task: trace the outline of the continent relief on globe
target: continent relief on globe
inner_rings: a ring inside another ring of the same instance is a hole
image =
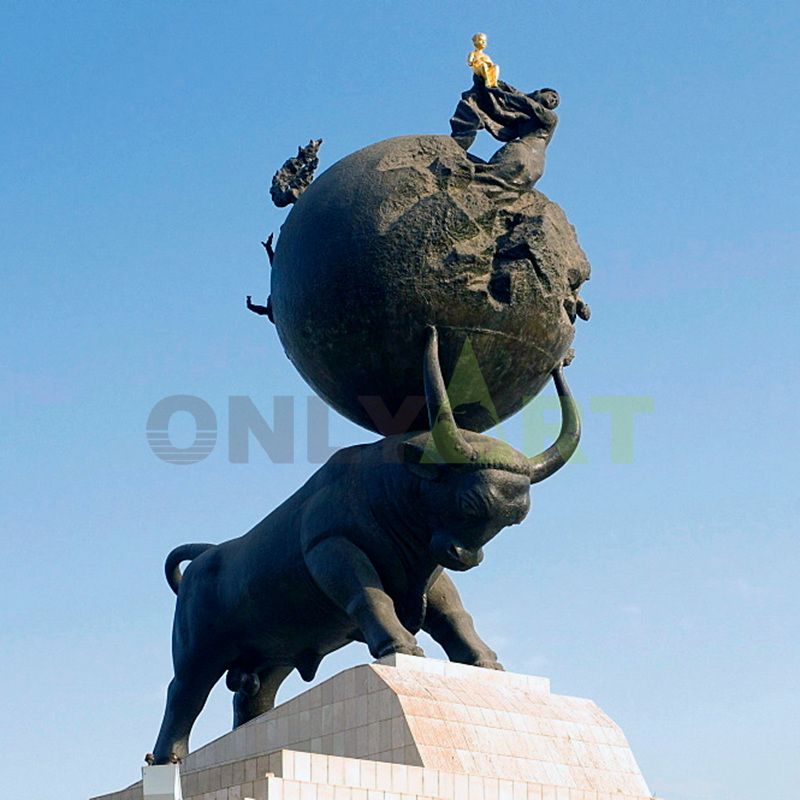
[[[544,387],[552,369],[564,360],[573,339],[579,287],[589,278],[590,266],[562,209],[540,192],[505,181],[501,174],[470,156],[449,136],[419,135],[388,139],[348,155],[319,176],[299,198],[282,226],[274,257],[271,288],[275,323],[285,351],[302,376],[327,403],[356,424],[385,435],[428,428],[422,380],[422,360],[426,325],[437,325],[444,376],[459,425],[480,433],[516,412]]]

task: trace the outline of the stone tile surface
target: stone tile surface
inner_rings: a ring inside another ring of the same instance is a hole
[[[551,694],[549,680],[406,656],[393,656],[345,671],[190,754],[181,768],[185,800],[410,800],[607,800],[649,800],[650,794],[623,733],[615,723],[590,700]],[[142,800],[141,783],[95,800]]]

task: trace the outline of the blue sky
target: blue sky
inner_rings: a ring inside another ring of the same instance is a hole
[[[570,381],[585,410],[584,460],[534,489],[532,514],[493,543],[481,568],[457,578],[467,605],[508,669],[550,676],[555,692],[591,697],[623,726],[652,790],[670,800],[789,798],[800,782],[798,540],[797,328],[800,106],[798,93],[800,13],[793,3],[433,3],[9,3],[0,32],[0,183],[2,276],[2,510],[0,700],[6,796],[85,798],[132,782],[156,735],[170,673],[169,638],[174,599],[162,577],[163,558],[175,544],[238,536],[311,475],[304,443],[307,388],[283,354],[273,328],[243,308],[244,294],[264,295],[267,276],[259,240],[285,218],[266,194],[271,174],[300,144],[320,135],[322,168],[362,146],[397,134],[442,132],[469,77],[464,61],[474,31],[484,30],[505,78],[524,89],[555,85],[563,98],[541,188],[565,209],[594,268],[583,294],[595,313],[579,330]],[[182,468],[157,460],[146,443],[145,422],[154,403],[171,394],[199,395],[217,412],[220,442],[206,461]],[[272,464],[256,446],[247,465],[227,459],[227,402],[232,395],[248,395],[269,420],[275,395],[295,397],[296,461]],[[608,415],[590,410],[604,396],[651,397],[654,411],[635,417],[633,461],[615,463]],[[214,693],[192,739],[197,745],[228,729],[230,696],[223,686]],[[342,446],[372,437],[331,413],[330,442]],[[355,644],[325,661],[320,678],[369,657]],[[522,445],[524,413],[504,427],[512,442]],[[303,686],[294,676],[281,691],[285,699]]]

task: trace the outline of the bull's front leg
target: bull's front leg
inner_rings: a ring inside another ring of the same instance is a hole
[[[443,570],[427,591],[427,609],[423,629],[431,635],[443,648],[451,661],[492,669],[503,670],[502,666],[497,660],[497,654],[480,638],[475,630],[472,616],[465,610],[455,584]]]
[[[333,535],[319,539],[305,550],[305,561],[314,580],[323,592],[338,606],[345,611],[359,629],[373,656],[377,658],[393,653],[401,653],[420,656],[424,654],[413,635],[404,628],[397,615],[393,600],[385,591],[375,568],[364,552],[343,535]]]

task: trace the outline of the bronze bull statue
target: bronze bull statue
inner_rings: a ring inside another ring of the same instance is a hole
[[[234,728],[272,708],[279,685],[295,667],[306,681],[312,679],[323,656],[354,640],[365,642],[375,659],[394,652],[423,656],[414,636],[422,628],[441,644],[451,661],[502,670],[495,653],[477,634],[454,584],[443,569],[467,570],[482,562],[482,547],[504,527],[522,522],[529,509],[529,486],[550,476],[571,457],[581,434],[578,414],[560,367],[552,372],[562,408],[562,428],[555,444],[531,459],[495,438],[458,429],[440,370],[436,329],[428,328],[424,360],[424,380],[431,430],[395,436],[339,451],[299,490],[245,535],[221,544],[187,544],[174,549],[165,562],[166,578],[177,596],[173,633],[174,678],[169,687],[164,719],[150,763],[176,762],[187,754],[189,733],[213,686],[227,672],[227,686],[234,691]],[[179,564],[192,561],[182,576]]]

